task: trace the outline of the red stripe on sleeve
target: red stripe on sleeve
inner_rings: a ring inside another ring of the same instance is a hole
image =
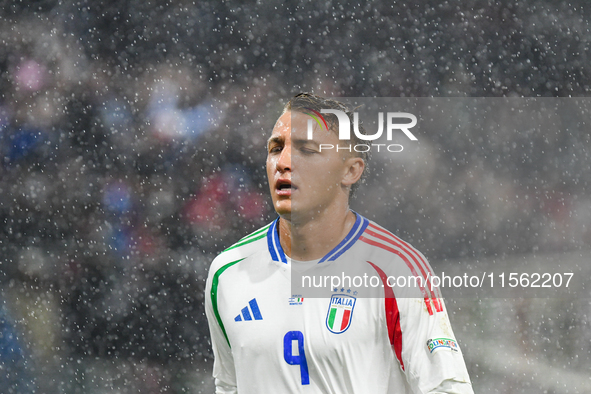
[[[376,270],[382,281],[384,286],[385,306],[385,310],[388,332],[388,336],[397,358],[403,370],[404,370],[404,366],[401,354],[402,352],[402,336],[400,322],[400,315],[393,289],[387,284],[387,276],[379,267],[368,261],[369,264]]]

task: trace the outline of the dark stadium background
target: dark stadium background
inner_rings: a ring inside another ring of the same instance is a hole
[[[591,10],[586,1],[419,1],[403,4],[381,1],[58,1],[0,1],[0,363],[2,391],[15,393],[212,392],[210,348],[202,304],[207,266],[218,252],[274,217],[268,198],[264,170],[265,140],[285,100],[304,90],[327,96],[392,97],[587,97],[591,86]],[[387,215],[397,225],[393,230],[424,252],[436,270],[455,261],[532,261],[542,271],[556,262],[586,257],[591,246],[590,135],[588,127],[553,134],[503,135],[503,144],[453,138],[433,138],[429,168],[414,167]],[[452,323],[464,352],[476,392],[529,393],[589,392],[591,385],[591,330],[589,293],[570,299],[448,300]],[[416,198],[431,193],[438,179],[440,200]],[[367,185],[377,185],[379,171],[374,171]],[[466,176],[474,170],[479,175],[468,183]],[[453,212],[459,194],[465,203]]]

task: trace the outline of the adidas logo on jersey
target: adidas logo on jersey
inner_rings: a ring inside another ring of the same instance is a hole
[[[256,298],[249,301],[247,306],[242,309],[240,314],[237,315],[234,320],[238,322],[241,321],[262,320],[263,320],[259,307],[257,303]]]

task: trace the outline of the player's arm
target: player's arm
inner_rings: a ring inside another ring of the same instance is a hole
[[[234,360],[230,346],[223,329],[219,315],[219,311],[216,311],[217,305],[214,306],[216,295],[216,291],[212,292],[212,280],[215,273],[215,261],[210,271],[206,286],[205,303],[205,309],[210,332],[212,348],[214,356],[213,376],[215,380],[216,394],[236,394],[237,392]]]
[[[388,283],[388,279],[400,276],[409,277],[418,277],[431,270],[422,254],[414,250],[415,266],[404,262],[380,267],[370,263],[382,278],[384,293],[385,321],[388,331],[388,336],[395,358],[413,393],[441,393],[474,394],[463,357],[452,330],[444,303],[437,288],[430,292],[430,284],[423,281],[417,281],[418,286],[394,287]],[[401,387],[391,387],[389,392],[398,393]]]
[[[427,308],[425,299],[407,298],[398,300],[402,333],[402,359],[407,380],[415,393],[445,393],[474,394],[462,353],[451,328],[451,327],[443,299],[432,300],[431,308]]]
[[[463,357],[451,327],[446,308],[439,289],[431,286],[429,279],[433,272],[425,257],[417,250],[407,245],[407,261],[401,260],[390,266],[384,265],[386,271],[383,275],[423,278],[423,281],[417,280],[416,284],[403,287],[391,287],[385,282],[385,294],[386,318],[390,341],[398,363],[414,393],[444,393],[473,394],[472,387]]]

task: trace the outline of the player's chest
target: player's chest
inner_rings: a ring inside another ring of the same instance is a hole
[[[305,341],[305,347],[320,355],[325,352],[334,357],[336,353],[349,351],[355,348],[361,348],[375,342],[377,338],[385,335],[383,303],[380,299],[359,298],[354,291],[347,289],[337,289],[327,298],[306,298],[292,293],[289,281],[277,276],[274,280],[257,283],[244,283],[225,293],[221,300],[220,313],[233,349],[250,349],[255,352],[264,352],[270,349],[281,349],[287,342],[292,340]]]

